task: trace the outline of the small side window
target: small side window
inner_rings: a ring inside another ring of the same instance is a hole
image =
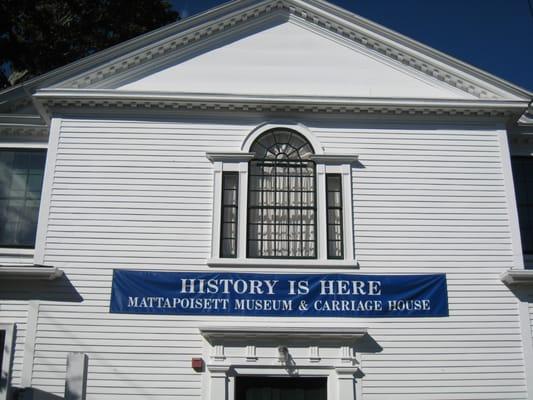
[[[344,251],[343,234],[343,216],[342,193],[342,178],[340,174],[326,174],[327,210],[327,255],[328,259],[342,259]]]
[[[237,172],[224,172],[222,178],[222,195],[221,226],[221,239],[220,258],[233,258],[237,257],[237,238],[238,216],[238,179],[239,177]]]
[[[28,149],[0,149],[0,247],[29,248],[34,247],[44,171],[46,155],[46,150]]]

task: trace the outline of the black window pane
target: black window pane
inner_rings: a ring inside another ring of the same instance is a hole
[[[238,172],[224,172],[222,178],[222,204],[220,254],[222,258],[237,257],[237,234],[238,212]]]
[[[327,253],[329,259],[339,259],[343,258],[343,232],[342,209],[342,193],[341,174],[326,174],[326,190],[327,194],[326,198],[327,208],[327,242],[328,240]]]
[[[0,246],[7,247],[34,247],[36,231],[46,155],[45,150],[38,150],[0,149]]]
[[[516,197],[519,216],[519,220],[523,252],[529,254],[533,254],[533,157],[512,157],[512,166]]]

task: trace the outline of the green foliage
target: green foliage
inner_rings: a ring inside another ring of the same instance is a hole
[[[179,18],[178,13],[172,10],[168,0],[0,0],[0,88],[16,84],[146,32],[175,21]]]

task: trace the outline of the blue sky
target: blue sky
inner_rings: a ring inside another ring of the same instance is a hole
[[[329,0],[335,4],[450,55],[533,92],[533,0]],[[225,2],[218,0],[170,0],[184,18],[206,10]]]

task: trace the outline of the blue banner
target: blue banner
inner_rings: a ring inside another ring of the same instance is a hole
[[[449,315],[446,279],[445,274],[419,275],[387,275],[315,274],[211,273],[165,272],[114,270],[110,308],[111,313],[173,314],[178,315],[223,315],[256,316],[317,317],[441,317]]]

